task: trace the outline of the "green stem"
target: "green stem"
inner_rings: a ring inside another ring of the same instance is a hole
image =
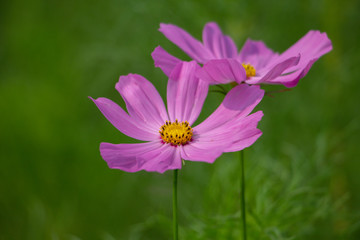
[[[178,240],[178,230],[177,213],[177,182],[178,170],[176,169],[174,170],[173,185],[173,238],[174,240]]]
[[[246,228],[246,217],[245,198],[245,180],[244,161],[244,150],[243,150],[241,151],[240,152],[241,171],[241,209],[242,220],[243,226],[243,240],[245,240],[247,239]]]

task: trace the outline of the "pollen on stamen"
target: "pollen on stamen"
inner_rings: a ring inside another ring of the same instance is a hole
[[[176,118],[175,122],[167,121],[164,125],[160,127],[160,132],[159,130],[160,136],[161,138],[164,143],[168,143],[173,146],[176,146],[185,145],[190,141],[192,140],[193,133],[192,129],[187,121],[183,122],[179,122]]]
[[[256,71],[254,67],[250,64],[248,64],[242,63],[242,65],[245,69],[246,73],[246,77],[248,78],[251,77],[256,76]]]

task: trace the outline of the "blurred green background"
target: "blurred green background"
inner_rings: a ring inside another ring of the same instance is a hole
[[[179,58],[190,59],[158,31],[160,22],[177,24],[199,39],[205,22],[216,20],[226,34],[231,35],[240,48],[247,37],[263,41],[275,51],[282,52],[312,28],[326,32],[333,43],[333,51],[321,58],[312,68],[306,77],[291,91],[264,98],[258,108],[266,113],[260,125],[264,135],[245,153],[248,215],[248,239],[360,239],[360,191],[359,169],[360,73],[359,68],[360,2],[355,0],[285,1],[256,0],[252,1],[114,1],[74,1],[15,0],[0,2],[0,92],[1,100],[0,137],[0,240],[67,239],[71,240],[90,239],[112,240],[117,239],[171,239],[171,194],[172,172],[163,174],[142,172],[131,174],[109,168],[99,155],[99,143],[103,141],[117,143],[134,141],[115,130],[87,97],[107,97],[122,104],[121,98],[114,88],[119,76],[134,73],[141,74],[153,82],[163,97],[166,93],[166,78],[159,69],[155,69],[150,54],[155,47],[160,45]],[[239,162],[237,153],[227,153],[211,165],[203,163],[187,163],[180,173],[179,182],[180,239],[241,239],[239,196]],[[210,93],[200,119],[204,119],[223,98],[219,93]]]

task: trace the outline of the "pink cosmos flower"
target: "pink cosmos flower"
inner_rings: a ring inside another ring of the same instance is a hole
[[[244,82],[248,84],[282,84],[288,87],[295,87],[300,79],[305,76],[315,61],[323,55],[332,50],[332,44],[326,34],[318,31],[310,31],[292,46],[281,54],[275,53],[270,49],[261,41],[255,41],[248,39],[239,53],[236,46],[231,38],[223,34],[216,23],[211,22],[206,24],[203,30],[203,43],[195,39],[188,33],[182,29],[172,24],[160,24],[160,31],[171,41],[179,47],[193,59],[199,63],[204,64],[203,68],[198,72],[198,76],[212,84],[228,83],[234,81],[238,83]],[[167,75],[174,66],[180,60],[172,56],[159,46],[154,51],[152,55],[155,61],[155,65],[163,70]]]
[[[107,98],[92,99],[103,114],[117,129],[128,136],[146,142],[130,144],[122,144],[100,143],[100,152],[103,159],[108,163],[109,167],[123,170],[129,172],[135,172],[141,170],[163,172],[170,169],[180,169],[182,165],[182,159],[187,160],[211,163],[224,152],[238,151],[251,145],[259,138],[262,133],[256,126],[264,114],[260,111],[249,115],[252,110],[262,99],[264,91],[255,86],[240,85],[232,89],[226,96],[221,105],[205,120],[194,128],[193,125],[201,110],[208,92],[208,84],[196,77],[195,72],[201,67],[195,62],[179,62],[170,74],[167,89],[167,111],[161,97],[153,85],[142,76],[135,74],[130,74],[126,76],[121,76],[115,87],[125,101],[128,113],[115,103]]]

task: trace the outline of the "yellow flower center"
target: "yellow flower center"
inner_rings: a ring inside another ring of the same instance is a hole
[[[176,120],[176,121],[172,123],[171,121],[166,121],[166,123],[162,126],[161,127],[159,132],[163,141],[166,143],[170,143],[171,145],[178,146],[187,144],[191,140],[193,135],[193,131],[191,127],[187,121],[179,123],[177,119]]]
[[[251,77],[256,76],[256,71],[254,67],[250,64],[241,63],[243,64],[241,65],[245,68],[246,72],[246,76],[247,78]]]

